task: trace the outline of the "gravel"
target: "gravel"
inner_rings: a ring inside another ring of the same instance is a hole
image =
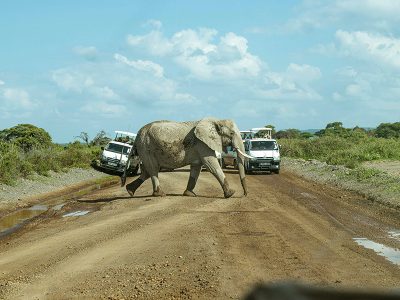
[[[7,204],[13,202],[18,202],[29,197],[38,196],[42,194],[63,188],[83,181],[95,179],[108,176],[107,174],[91,169],[74,168],[66,172],[49,172],[48,176],[33,175],[28,179],[19,179],[14,186],[0,184],[0,204]]]
[[[285,157],[282,161],[282,169],[286,169],[307,179],[314,181],[339,187],[339,188],[359,193],[367,199],[396,209],[400,209],[400,166],[399,162],[378,161],[371,163],[365,163],[361,168],[353,170],[342,166],[332,165],[316,160],[293,159]],[[360,172],[371,171],[369,176],[357,176],[356,173],[360,170]]]

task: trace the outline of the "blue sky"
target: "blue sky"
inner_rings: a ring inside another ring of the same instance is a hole
[[[323,128],[329,122],[340,121],[347,127],[361,126],[374,127],[383,122],[399,122],[400,112],[400,1],[383,0],[289,1],[97,1],[3,0],[0,7],[0,130],[22,123],[30,123],[48,130],[55,142],[70,142],[83,131],[93,137],[102,129],[112,136],[114,130],[136,131],[143,125],[154,120],[165,119],[181,121],[200,119],[207,116],[234,119],[241,130],[272,124],[278,129],[296,128],[300,129]]]

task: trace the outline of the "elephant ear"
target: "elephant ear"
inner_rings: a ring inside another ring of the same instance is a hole
[[[201,120],[200,120],[196,127],[194,132],[196,137],[210,147],[212,150],[217,151],[221,153],[222,151],[222,142],[221,137],[219,133],[219,125],[216,119],[210,118],[205,118]]]

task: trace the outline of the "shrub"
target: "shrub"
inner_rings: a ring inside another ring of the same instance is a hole
[[[52,145],[52,141],[50,136],[48,132],[43,129],[30,124],[20,124],[11,128],[0,131],[0,139],[6,142],[11,142],[19,147],[26,152],[36,148],[48,147]]]
[[[386,139],[370,137],[364,134],[358,134],[351,134],[347,137],[342,137],[335,135],[325,135],[319,138],[311,140],[295,139],[280,139],[279,142],[282,146],[282,155],[296,158],[311,159],[317,159],[331,164],[344,165],[348,167],[353,168],[365,161],[369,161],[381,159],[400,160],[400,139]]]

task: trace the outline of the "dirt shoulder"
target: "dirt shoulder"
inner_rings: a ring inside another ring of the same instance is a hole
[[[51,196],[55,196],[69,193],[76,190],[80,190],[98,184],[103,184],[107,182],[116,182],[118,181],[117,177],[103,173],[91,168],[89,169],[75,168],[69,170],[66,172],[49,172],[48,176],[33,175],[28,179],[19,179],[13,186],[2,184],[0,184],[0,214],[1,216],[1,211],[10,210],[34,204],[42,199],[47,198]]]
[[[288,158],[284,157],[282,164],[282,168],[289,170],[292,172],[310,180],[331,185],[350,191],[356,192],[362,195],[370,201],[376,202],[393,208],[400,209],[400,161],[382,161],[368,162],[355,169],[348,169],[343,166],[329,165],[326,163],[315,160],[308,160]]]

